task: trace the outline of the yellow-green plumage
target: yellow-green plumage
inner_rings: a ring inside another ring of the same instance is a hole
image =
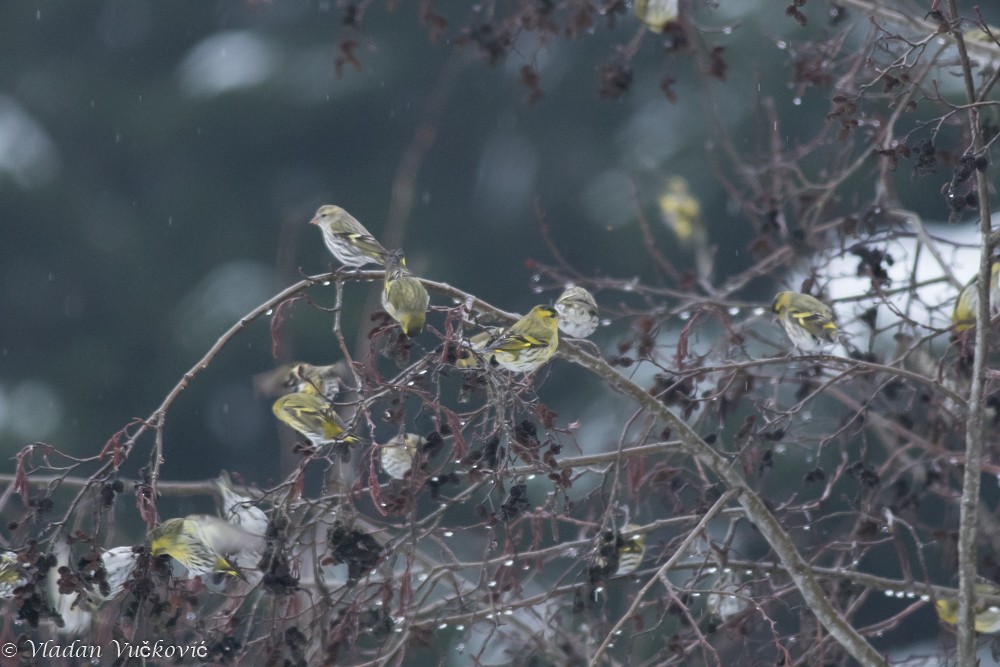
[[[978,306],[978,291],[975,277],[970,283],[966,284],[960,292],[951,316],[955,331],[960,333],[973,328],[976,322]]]
[[[626,538],[620,535],[617,538],[619,542],[618,551],[618,567],[615,573],[616,575],[625,575],[637,570],[643,559],[645,546],[645,536],[640,533],[630,538]],[[639,529],[639,525],[629,524],[624,527],[623,532],[631,532]]]
[[[297,392],[278,398],[271,407],[277,418],[308,438],[316,446],[340,442],[355,443],[357,439],[346,433],[346,425],[330,404],[323,398],[314,394],[302,392]]]
[[[474,335],[464,341],[457,351],[455,364],[458,368],[465,369],[475,368],[482,365],[482,355],[485,349],[493,342],[503,334],[504,329],[500,328],[489,328]]]
[[[319,208],[310,223],[318,226],[322,231],[325,243],[330,252],[345,266],[357,268],[370,263],[384,264],[388,252],[368,231],[358,220],[339,206],[325,205]]]
[[[687,243],[698,233],[704,234],[703,227],[700,216],[700,202],[690,194],[687,181],[683,177],[675,176],[668,179],[665,190],[657,200],[665,223],[671,228],[682,243]]]
[[[13,593],[15,589],[25,584],[27,580],[22,571],[16,556],[10,553],[4,553],[0,555],[0,599],[7,599],[13,597]]]
[[[792,343],[799,349],[805,351],[815,350],[826,344],[836,342],[838,331],[833,312],[828,306],[812,296],[790,291],[782,291],[775,296],[771,307]]]
[[[429,296],[422,283],[405,267],[401,252],[387,254],[385,266],[384,288],[381,297],[382,306],[393,319],[400,324],[403,333],[409,336],[419,335],[423,330],[429,305]]]
[[[973,277],[962,289],[957,299],[951,317],[955,331],[960,333],[975,327],[978,308],[978,298],[977,277]],[[990,291],[991,303],[991,310],[996,310],[1000,303],[1000,259],[992,259],[991,264]]]
[[[558,313],[552,306],[538,305],[486,347],[484,353],[492,365],[497,365],[514,372],[531,372],[547,362],[554,354],[558,345]]]
[[[985,634],[994,633],[1000,630],[1000,606],[984,603],[978,603],[974,612],[976,632]],[[957,623],[959,603],[954,599],[938,599],[935,603],[935,609],[941,621],[953,625]],[[975,589],[977,594],[990,595],[1000,595],[1000,587],[990,583],[977,583]]]
[[[191,515],[187,517],[170,519],[155,526],[149,533],[152,556],[168,555],[186,568],[191,577],[215,573],[243,576],[225,556],[250,549],[261,542],[261,538],[216,517],[205,515]]]
[[[626,538],[622,533],[632,533],[639,530],[640,526],[630,523],[620,531],[604,533],[602,544],[597,553],[594,564],[600,571],[602,576],[622,576],[636,571],[643,560],[645,545],[645,537],[641,532]],[[609,572],[612,566],[616,567],[614,573]]]

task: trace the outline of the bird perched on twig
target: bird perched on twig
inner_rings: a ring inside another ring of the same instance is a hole
[[[379,447],[380,460],[383,470],[394,479],[402,480],[411,471],[415,457],[420,449],[427,443],[427,439],[414,433],[406,433],[395,437]]]
[[[961,290],[955,304],[951,317],[956,332],[960,333],[975,327],[978,309],[978,296],[977,277],[974,276]],[[990,289],[991,305],[991,311],[995,311],[1000,305],[1000,258],[992,258],[991,263]]]
[[[368,231],[359,221],[341,207],[332,205],[324,205],[319,208],[310,223],[318,226],[322,232],[326,246],[336,259],[347,267],[357,268],[372,263],[383,265],[388,252]]]
[[[381,295],[381,302],[384,309],[400,326],[405,335],[411,337],[419,335],[423,330],[429,305],[429,295],[421,282],[406,268],[402,252],[397,250],[388,254],[385,259],[385,267],[384,288]]]
[[[771,306],[772,312],[776,314],[784,330],[795,347],[803,351],[817,350],[826,344],[836,342],[838,331],[833,312],[828,306],[812,296],[792,291],[781,291],[775,297]]]
[[[274,402],[272,409],[277,418],[308,438],[313,444],[318,446],[341,442],[352,444],[359,442],[357,438],[348,434],[346,425],[331,405],[320,396],[304,392],[296,392],[279,398]]]
[[[630,574],[638,568],[643,559],[645,547],[645,537],[641,532],[629,538],[625,538],[622,534],[617,534],[618,550],[618,566],[615,573],[616,576]],[[621,532],[630,532],[638,530],[639,526],[635,524],[627,524]]]
[[[276,369],[256,374],[253,378],[253,383],[256,393],[267,396],[277,396],[294,392],[314,393],[332,401],[343,388],[342,373],[350,373],[346,365],[343,361],[331,365],[317,366],[306,363],[298,363],[282,366]]]
[[[4,553],[0,555],[0,599],[8,599],[14,596],[14,589],[25,584],[27,579],[15,554],[9,553]]]
[[[558,314],[558,327],[563,333],[576,338],[585,338],[597,329],[599,323],[597,303],[592,294],[584,288],[579,286],[571,286],[566,288],[556,301],[554,307]]]
[[[268,518],[264,511],[254,504],[253,500],[237,493],[233,490],[231,478],[228,472],[222,471],[215,481],[215,485],[221,496],[223,518],[230,523],[241,528],[254,535],[264,536],[267,530]]]
[[[1000,606],[985,603],[977,603],[974,613],[975,621],[975,629],[977,633],[988,634],[1000,631]],[[959,603],[956,599],[938,599],[935,603],[935,609],[941,621],[953,625],[957,624]],[[990,595],[1000,595],[1000,587],[990,582],[975,583],[975,590],[977,594]]]
[[[510,371],[526,373],[535,370],[547,362],[554,354],[558,345],[558,314],[555,308],[543,304],[535,307],[485,348],[484,354],[492,365],[498,365]]]
[[[222,471],[215,482],[216,488],[220,494],[222,503],[222,516],[227,522],[244,530],[250,534],[262,538],[238,552],[236,560],[244,566],[257,566],[263,554],[264,540],[267,533],[269,521],[267,515],[249,498],[236,493],[233,489],[230,476],[226,471]]]
[[[486,348],[503,334],[504,328],[488,328],[485,330],[477,333],[462,342],[456,351],[455,366],[461,369],[470,369],[479,367],[483,365],[482,354]]]
[[[123,592],[126,583],[135,569],[139,555],[133,546],[127,545],[104,550],[101,555],[101,561],[106,573],[105,580],[108,586],[108,591],[106,595],[102,595],[102,602],[116,597]]]
[[[152,556],[168,555],[186,568],[191,577],[220,573],[245,578],[237,566],[226,557],[262,547],[262,538],[217,517],[206,515],[190,515],[186,517],[169,519],[153,527],[149,534]]]

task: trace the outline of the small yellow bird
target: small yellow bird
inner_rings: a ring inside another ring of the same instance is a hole
[[[828,306],[812,296],[790,291],[782,291],[775,296],[771,308],[778,318],[787,335],[795,347],[803,351],[816,350],[829,343],[835,343],[838,331],[833,312]]]
[[[676,20],[679,14],[678,8],[679,0],[636,0],[635,7],[636,16],[653,32],[662,33],[668,24]]]
[[[276,417],[310,440],[316,446],[341,442],[352,444],[359,443],[358,439],[346,433],[347,427],[331,405],[321,397],[314,394],[303,392],[297,392],[280,397],[274,402],[272,409]]]
[[[222,519],[208,515],[190,515],[186,517],[169,519],[155,526],[150,532],[151,554],[155,556],[168,555],[186,568],[191,577],[220,573],[243,577],[242,573],[227,559],[227,555],[262,547],[262,538],[252,534]]]
[[[596,301],[591,293],[583,287],[573,285],[566,288],[556,301],[554,306],[558,314],[558,327],[563,333],[576,338],[585,338],[595,331],[599,325],[598,310]]]
[[[380,447],[380,460],[383,470],[394,479],[403,480],[410,471],[418,451],[428,442],[424,437],[411,433],[405,433],[390,440]]]
[[[322,232],[326,246],[336,259],[348,267],[359,268],[369,263],[384,264],[388,252],[368,231],[359,221],[341,207],[330,205],[324,205],[319,208],[310,223],[318,226]]]
[[[682,177],[674,176],[667,180],[665,191],[659,197],[658,202],[664,222],[671,228],[679,240],[683,243],[689,242],[698,233],[704,234],[704,230],[700,215],[700,201],[690,194],[688,182]]]
[[[996,40],[1000,35],[1000,27],[994,26],[988,26],[989,32],[981,28],[972,29],[963,33],[963,38],[968,41],[972,41],[996,45]]]
[[[645,536],[640,533],[630,538],[625,538],[620,534],[617,535],[618,547],[618,565],[615,575],[617,576],[629,574],[637,569],[643,560],[645,545]],[[638,530],[640,527],[635,524],[628,524],[624,527],[622,532],[630,532]]]
[[[951,316],[955,331],[960,333],[975,327],[978,308],[978,289],[976,283],[978,277],[974,276],[961,290]],[[1000,305],[1000,258],[994,258],[991,262],[990,293],[991,305],[991,311],[997,310]]]
[[[381,297],[381,302],[384,309],[400,326],[405,335],[411,337],[419,335],[423,330],[429,305],[429,295],[421,282],[406,268],[401,250],[386,255],[384,287]]]
[[[978,603],[974,612],[976,632],[984,634],[996,633],[1000,629],[1000,607],[994,604]],[[959,603],[956,599],[937,599],[935,603],[935,609],[942,622],[953,625],[957,624]],[[992,595],[1000,595],[1000,587],[992,583],[976,583],[975,588],[977,594]]]
[[[558,314],[555,308],[545,305],[538,305],[486,347],[484,353],[492,365],[498,365],[510,371],[526,373],[535,370],[547,362],[554,354],[558,345]]]
[[[643,560],[645,545],[645,538],[643,534],[638,533],[632,537],[625,538],[622,533],[638,531],[641,527],[630,522],[620,531],[607,531],[602,534],[600,544],[592,566],[591,571],[598,579],[603,579],[609,576],[620,576],[629,574],[635,571]],[[610,571],[613,566],[615,571]]]
[[[456,352],[455,366],[461,369],[477,368],[483,365],[483,351],[504,332],[504,328],[489,328],[464,340]]]
[[[13,597],[15,589],[27,583],[27,579],[15,554],[9,553],[2,553],[0,556],[0,599],[8,599]]]

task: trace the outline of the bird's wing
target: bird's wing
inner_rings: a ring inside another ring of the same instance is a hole
[[[386,249],[370,234],[355,232],[339,232],[334,234],[343,239],[349,244],[361,249],[366,255],[384,257],[387,253]]]
[[[192,517],[200,527],[203,541],[211,548],[219,554],[231,554],[263,544],[263,537],[251,533],[220,518],[209,515],[203,515]]]
[[[500,339],[493,345],[489,348],[494,350],[501,349],[507,351],[518,351],[541,347],[547,347],[549,343],[531,335],[525,334],[510,334]]]

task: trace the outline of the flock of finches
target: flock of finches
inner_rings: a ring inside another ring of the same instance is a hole
[[[264,553],[268,516],[249,498],[236,493],[226,472],[215,482],[222,502],[222,517],[198,514],[164,520],[148,531],[149,553],[155,557],[171,557],[174,576],[205,579],[227,574],[255,584],[262,576],[258,566]],[[583,287],[569,286],[553,306],[539,305],[509,328],[486,331],[464,343],[455,364],[463,368],[487,366],[518,373],[529,373],[549,361],[558,347],[558,330],[571,337],[588,337],[599,325],[595,298]],[[373,263],[386,267],[381,300],[384,310],[398,323],[404,336],[414,337],[423,333],[430,297],[420,280],[408,269],[402,251],[388,251],[356,219],[339,206],[321,206],[311,222],[319,227],[329,251],[346,267],[357,268]],[[59,632],[79,635],[89,629],[94,609],[122,594],[143,550],[129,545],[100,550],[99,561],[84,566],[90,575],[86,584],[67,591],[58,571],[71,565],[69,544],[64,539],[55,543],[57,564],[48,571],[49,604],[63,617]],[[284,375],[281,385],[295,390],[278,398],[273,405],[274,414],[316,446],[360,443],[334,409],[333,399],[342,387],[334,366],[295,365]],[[382,469],[394,479],[405,479],[417,453],[427,440],[421,436],[406,432],[379,447]],[[0,554],[0,599],[15,597],[29,579],[25,566],[12,552]],[[619,574],[638,567],[635,544],[642,544],[629,539]]]
[[[162,521],[149,531],[149,553],[155,557],[168,556],[183,568],[173,567],[175,575],[189,578],[228,574],[255,583],[262,577],[258,566],[264,552],[268,518],[252,499],[236,494],[225,471],[216,483],[222,502],[223,517],[194,515]],[[513,373],[531,373],[551,359],[558,346],[559,331],[573,338],[584,338],[594,332],[599,324],[597,303],[589,291],[579,286],[568,286],[553,306],[539,305],[507,329],[488,329],[462,342],[454,364],[461,368],[501,368]],[[402,250],[388,251],[354,217],[338,206],[327,205],[320,207],[311,222],[319,227],[329,251],[345,266],[356,269],[374,262],[385,267],[381,304],[408,338],[423,333],[430,299],[421,281],[407,267]],[[334,366],[296,365],[282,377],[282,387],[295,390],[276,399],[272,409],[277,418],[304,436],[315,446],[360,443],[334,409],[333,400],[342,386]],[[99,573],[80,591],[62,592],[56,566],[48,574],[49,600],[64,620],[60,632],[79,635],[90,626],[92,610],[122,593],[136,566],[141,549],[123,546],[100,551],[100,563],[90,563],[86,569]],[[785,290],[776,295],[770,307],[795,348],[812,351],[837,341],[838,331],[832,308],[810,295]],[[590,570],[601,578],[636,571],[643,558],[644,538],[631,523],[618,532],[609,533]],[[410,473],[415,456],[428,441],[421,436],[406,432],[379,446],[382,469],[393,479],[404,479]],[[14,597],[27,580],[26,570],[13,553],[0,554],[0,599]],[[952,317],[957,333],[974,327],[978,298],[974,278],[960,293]],[[976,630],[984,632],[1000,631],[1000,610],[985,606],[977,614]],[[938,614],[945,622],[954,623],[956,602],[943,600],[936,603]],[[1000,294],[1000,259],[992,263],[991,301]],[[59,566],[69,565],[69,547],[63,540],[55,546]],[[997,594],[1000,588],[991,587],[980,592]]]

